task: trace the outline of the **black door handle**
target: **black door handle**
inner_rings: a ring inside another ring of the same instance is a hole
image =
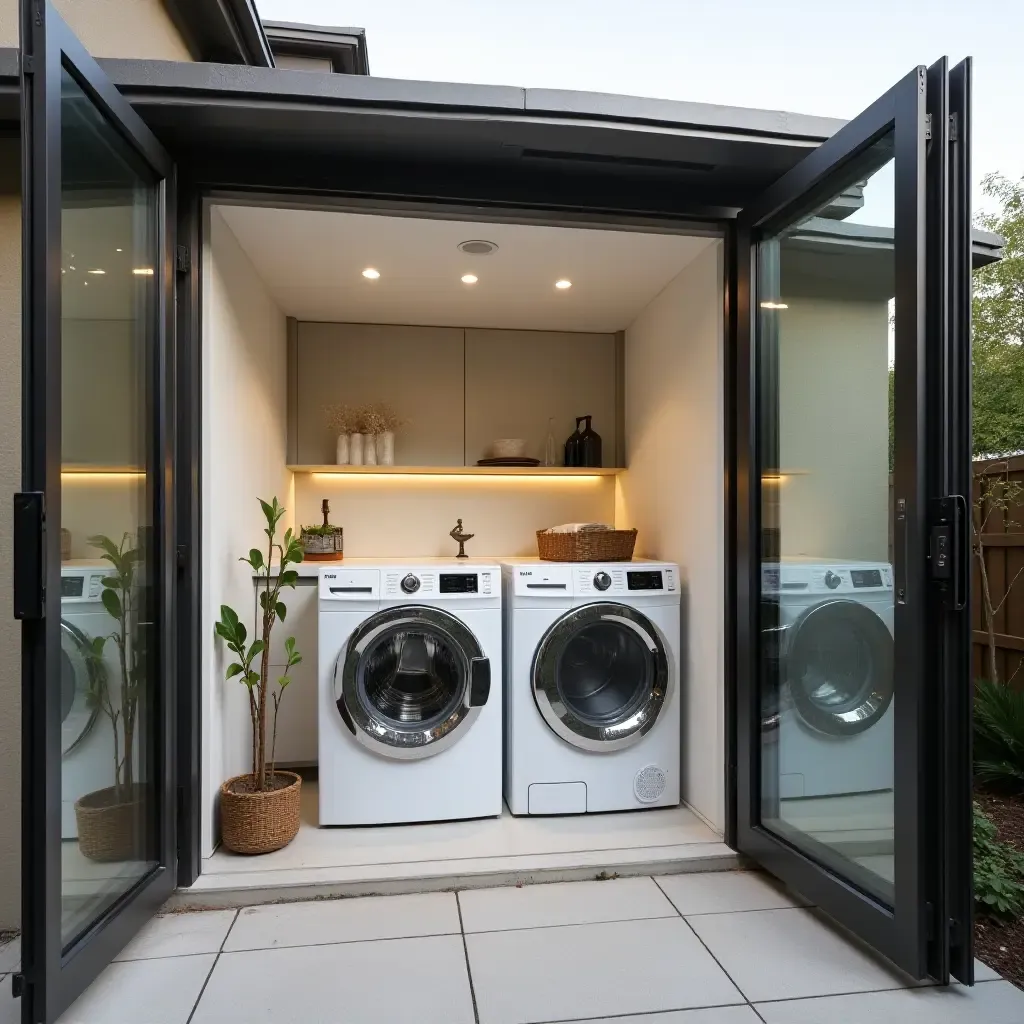
[[[14,494],[13,539],[13,608],[15,620],[37,620],[43,618],[45,605],[45,505],[43,492],[19,492]]]

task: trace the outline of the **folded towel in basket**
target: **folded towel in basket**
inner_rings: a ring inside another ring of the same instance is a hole
[[[552,527],[545,531],[549,533],[573,533],[584,532],[607,531],[613,528],[607,524],[595,523],[569,523]]]

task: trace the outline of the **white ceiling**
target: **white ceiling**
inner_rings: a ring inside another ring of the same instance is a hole
[[[676,235],[314,211],[232,206],[218,207],[283,313],[304,320],[605,332],[625,329],[641,311],[712,239]],[[487,256],[464,255],[456,246],[469,238],[496,242],[499,250]],[[370,266],[380,271],[380,279],[370,282],[360,272]],[[477,274],[479,282],[469,287],[459,280],[466,273]],[[558,291],[553,284],[562,277],[572,281],[572,288]]]

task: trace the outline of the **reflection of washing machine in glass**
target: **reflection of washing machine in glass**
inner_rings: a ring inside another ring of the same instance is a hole
[[[498,566],[440,560],[414,563],[346,561],[344,567],[323,567],[319,582],[319,796],[321,825],[372,824],[495,816],[501,814],[501,598]]]
[[[506,799],[513,814],[568,814],[674,805],[679,803],[680,720],[678,688],[680,625],[678,567],[665,563],[569,564],[519,560],[503,565],[506,627]]]
[[[88,700],[90,689],[117,680],[119,671],[113,641],[107,644],[100,662],[91,656],[89,648],[94,638],[111,635],[118,625],[101,603],[102,579],[109,573],[109,564],[84,562],[61,567],[61,657],[62,839],[77,839],[74,803],[81,796],[114,784],[114,738],[110,720]],[[116,685],[110,689],[116,701]]]
[[[782,562],[762,567],[762,639],[779,685],[771,690],[778,696],[766,708],[763,729],[777,729],[779,795],[781,799],[892,790],[894,782],[893,751],[893,593],[891,568],[888,563]]]

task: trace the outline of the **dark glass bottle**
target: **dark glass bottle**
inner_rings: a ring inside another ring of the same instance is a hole
[[[602,441],[600,435],[593,430],[591,424],[592,416],[588,415],[582,418],[585,423],[585,429],[580,433],[578,442],[579,446],[579,460],[578,465],[597,468],[602,466]]]
[[[580,427],[585,417],[576,417],[576,429],[572,435],[566,440],[564,448],[564,465],[567,467],[574,467],[583,465],[581,458],[581,432]]]

